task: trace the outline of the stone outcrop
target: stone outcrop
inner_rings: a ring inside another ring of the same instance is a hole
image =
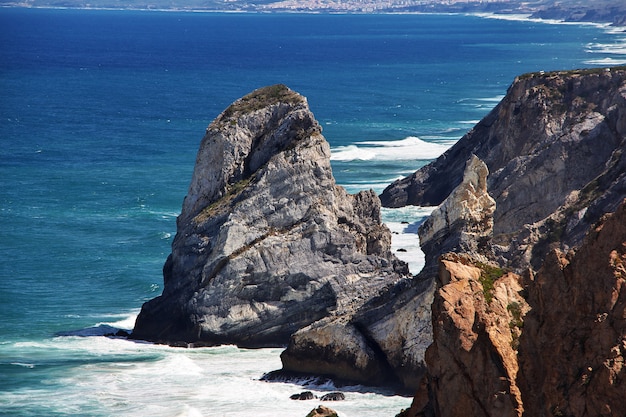
[[[133,338],[173,344],[211,345],[229,343],[245,346],[285,345],[295,331],[327,316],[353,310],[378,292],[383,287],[407,275],[407,267],[390,253],[391,232],[381,223],[379,200],[372,191],[351,195],[335,184],[330,165],[330,148],[309,108],[305,98],[281,85],[259,89],[233,103],[209,126],[200,146],[190,187],[177,222],[177,233],[164,268],[164,289],[162,295],[144,304],[132,334]]]
[[[451,251],[471,253],[477,256],[488,247],[493,230],[493,215],[496,205],[494,200],[487,191],[487,179],[489,172],[484,162],[474,155],[471,155],[465,166],[462,182],[451,193],[432,213],[419,228],[419,235],[421,248],[428,256],[426,260],[426,269],[436,263],[440,254]]]
[[[433,314],[434,342],[427,350],[426,357],[432,402],[428,404],[428,395],[422,394],[421,398],[412,405],[411,416],[428,409],[438,416],[521,416],[523,411],[521,394],[516,383],[518,368],[516,353],[519,342],[522,319],[528,310],[528,305],[519,293],[522,289],[519,276],[461,255],[447,254],[442,258],[438,278],[439,286],[432,307]]]
[[[438,206],[462,182],[465,164],[473,154],[485,162],[490,173],[487,179],[487,190],[497,203],[493,216],[493,252],[500,262],[521,270],[530,265],[537,269],[553,243],[558,242],[563,249],[578,246],[587,230],[605,213],[614,211],[626,192],[626,156],[623,152],[626,133],[626,68],[620,68],[527,74],[517,78],[502,101],[468,133],[439,158],[410,176],[392,184],[380,195],[384,206],[393,207],[407,205]]]
[[[324,375],[340,380],[357,382],[369,385],[381,385],[414,388],[424,372],[424,354],[432,339],[430,316],[430,305],[435,287],[433,282],[419,281],[409,281],[385,289],[384,295],[374,298],[352,313],[328,317],[301,329],[293,334],[286,349],[281,355],[283,373],[301,372],[318,375]]]
[[[425,368],[424,355],[432,339],[432,330],[430,308],[436,286],[429,274],[437,263],[437,257],[427,258],[425,267],[420,276],[409,282],[404,282],[388,290],[385,295],[369,302],[352,314],[321,320],[296,332],[281,357],[284,371],[320,372],[338,378],[373,384],[394,384],[411,390],[418,387]],[[420,238],[425,254],[438,253],[444,248],[448,250],[479,252],[479,247],[489,240],[493,225],[492,219],[495,203],[486,190],[487,167],[477,157],[472,156],[466,166],[463,181],[433,213],[420,228]]]

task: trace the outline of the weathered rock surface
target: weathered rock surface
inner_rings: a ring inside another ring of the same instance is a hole
[[[626,200],[614,214],[608,216],[587,236],[579,249],[565,253],[558,250],[551,252],[541,269],[528,283],[528,302],[532,308],[524,320],[524,328],[520,340],[519,358],[521,371],[519,380],[526,416],[626,416],[626,300]]]
[[[426,265],[419,278],[389,290],[387,294],[369,302],[352,314],[321,320],[296,332],[281,357],[284,371],[318,372],[335,377],[377,385],[396,384],[412,390],[418,387],[425,368],[424,355],[432,339],[432,329],[430,308],[436,285],[429,275],[436,266],[437,259],[442,250],[471,251],[478,254],[480,245],[485,245],[490,238],[493,225],[492,219],[495,203],[486,190],[487,167],[477,157],[472,156],[467,164],[462,182],[425,222],[420,229],[422,248],[427,255],[433,253],[435,257],[427,257]]]
[[[464,137],[439,158],[410,176],[391,185],[381,195],[382,204],[389,207],[408,205],[438,206],[461,183],[466,163],[473,154],[485,162],[490,173],[487,179],[487,192],[495,199],[496,207],[493,216],[493,252],[500,261],[520,270],[530,265],[537,269],[553,243],[558,242],[563,249],[579,245],[586,232],[604,213],[614,211],[626,193],[626,157],[624,153],[626,133],[626,68],[620,68],[527,74],[517,78],[502,101]]]
[[[432,213],[420,227],[419,234],[421,248],[427,256],[426,261],[426,269],[437,262],[440,254],[451,251],[471,253],[475,256],[486,250],[490,252],[489,245],[493,230],[493,216],[496,205],[494,200],[487,191],[487,179],[489,172],[484,162],[474,155],[471,155],[465,166],[462,182],[451,193]]]
[[[566,254],[557,249],[551,252],[536,275],[530,274],[524,280],[510,272],[495,280],[492,285],[485,285],[489,269],[465,256],[450,254],[441,259],[440,286],[433,303],[434,342],[427,352],[428,375],[415,398],[411,408],[401,415],[408,417],[428,415],[437,416],[525,416],[529,417],[572,416],[626,416],[624,397],[626,387],[626,199],[615,213],[608,215],[588,234],[581,247]],[[520,294],[528,294],[526,301]]]
[[[523,411],[521,394],[516,382],[518,367],[516,352],[521,329],[522,317],[528,310],[528,305],[519,293],[522,289],[519,276],[462,255],[448,254],[442,257],[438,279],[439,286],[432,304],[434,341],[426,352],[429,386],[424,385],[408,414],[414,416],[427,411],[439,416],[521,416]]]
[[[380,202],[373,191],[350,195],[335,183],[331,170],[329,146],[321,134],[321,129],[309,109],[305,98],[281,85],[258,90],[233,103],[209,126],[200,146],[190,187],[177,222],[177,233],[164,268],[164,289],[162,295],[144,304],[131,337],[159,342],[208,345],[230,343],[246,346],[284,345],[295,331],[329,315],[353,309],[375,294],[384,286],[408,274],[407,267],[390,253],[391,232],[380,222]]]
[[[626,415],[624,355],[626,351],[626,261],[626,68],[529,75],[519,78],[500,105],[455,147],[411,178],[388,190],[387,196],[417,197],[420,202],[433,190],[453,187],[448,179],[477,154],[489,167],[486,192],[495,199],[492,230],[486,227],[474,247],[463,240],[473,217],[456,216],[459,227],[449,227],[448,207],[466,207],[458,193],[466,180],[452,192],[443,191],[438,198],[446,198],[420,232],[431,265],[442,249],[458,252],[440,258],[438,284],[433,303],[433,343],[426,353],[427,372],[418,389],[412,406],[402,416],[617,416]],[[491,283],[487,277],[499,269],[520,272],[504,274]],[[443,179],[438,185],[433,175]]]
[[[283,367],[282,371],[287,373],[300,372],[329,376],[335,379],[359,382],[368,385],[384,385],[412,389],[417,386],[425,370],[424,357],[426,349],[432,340],[432,330],[430,308],[435,287],[433,280],[406,280],[385,289],[381,295],[372,299],[351,313],[324,318],[294,333],[286,349],[281,355]]]
[[[330,408],[320,405],[307,414],[307,417],[338,417],[338,415],[336,411]]]

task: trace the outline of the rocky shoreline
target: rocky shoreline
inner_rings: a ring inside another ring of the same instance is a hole
[[[262,88],[233,103],[208,128],[199,150],[191,184],[177,223],[177,234],[164,269],[164,294],[144,304],[131,338],[185,346],[201,346],[231,343],[244,347],[287,346],[281,357],[283,369],[266,377],[280,379],[292,374],[307,374],[416,392],[412,408],[403,412],[404,416],[496,416],[583,415],[584,407],[607,410],[603,415],[624,415],[624,358],[626,350],[626,138],[626,67],[526,74],[516,78],[502,101],[447,152],[409,177],[391,184],[379,198],[370,191],[351,195],[335,184],[331,169],[329,147],[304,98],[283,85]],[[418,231],[427,263],[416,277],[390,252],[390,232],[380,220],[381,201],[384,206],[423,205],[438,206]]]

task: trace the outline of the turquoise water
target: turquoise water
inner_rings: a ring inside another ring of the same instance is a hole
[[[20,416],[113,416],[128,415],[177,416],[306,415],[316,404],[295,404],[287,398],[301,387],[258,382],[255,378],[280,366],[277,350],[245,351],[230,347],[189,351],[96,337],[57,336],[104,324],[129,329],[142,303],[162,291],[161,269],[176,230],[175,221],[190,180],[197,148],[207,125],[232,101],[258,87],[281,82],[306,96],[331,145],[335,178],[351,191],[372,187],[378,191],[394,179],[413,171],[453,144],[498,102],[515,76],[525,72],[626,63],[626,34],[596,26],[562,25],[458,15],[266,15],[101,11],[0,9],[0,337],[0,414]],[[409,399],[355,391],[337,409],[345,416],[391,416],[410,403]],[[413,228],[400,227],[400,221],[413,222],[428,211],[418,208],[384,212],[391,227],[405,235],[396,244],[405,247],[416,273],[420,264]],[[255,394],[243,400],[240,387]]]

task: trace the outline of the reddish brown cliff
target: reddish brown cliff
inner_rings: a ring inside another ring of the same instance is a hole
[[[478,263],[465,255],[445,254],[440,261],[439,286],[432,306],[434,341],[426,354],[428,373],[409,410],[403,412],[403,416],[547,417],[552,416],[626,416],[626,368],[623,363],[626,353],[626,199],[615,213],[605,216],[587,236],[580,247],[566,254],[557,249],[551,252],[536,276],[529,272],[522,287],[519,276],[510,273],[500,276],[498,268]]]
[[[529,283],[529,302],[532,307],[524,322],[524,331],[520,340],[520,358],[521,373],[519,378],[526,416],[626,416],[626,368],[623,363],[626,353],[626,202],[615,213],[604,218],[596,228],[588,234],[582,246],[576,252],[564,253],[557,251],[550,253],[542,268]]]

